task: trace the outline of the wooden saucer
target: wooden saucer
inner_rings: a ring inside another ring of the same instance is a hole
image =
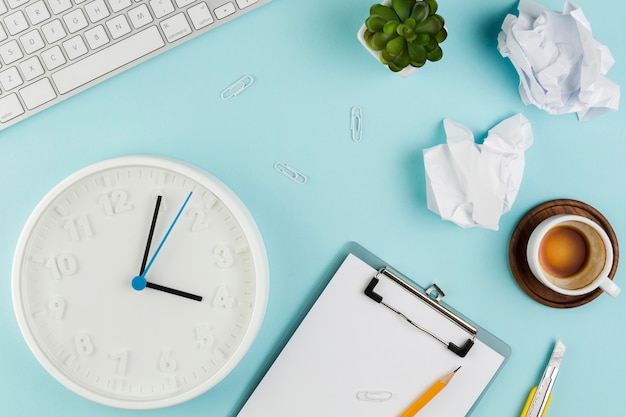
[[[614,257],[613,264],[609,276],[612,280],[617,269],[619,254],[619,249],[616,234],[608,221],[598,210],[587,204],[579,201],[567,199],[559,199],[543,203],[530,210],[520,221],[514,230],[510,240],[508,256],[510,268],[519,286],[532,298],[539,303],[556,308],[571,308],[583,305],[597,298],[603,291],[599,289],[581,296],[570,296],[559,294],[540,283],[532,274],[526,260],[526,246],[533,229],[542,221],[549,217],[559,214],[573,214],[586,217],[598,223],[607,233],[613,245]]]

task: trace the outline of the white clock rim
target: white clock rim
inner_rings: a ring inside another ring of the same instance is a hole
[[[150,155],[132,155],[112,158],[93,163],[74,172],[55,185],[39,202],[28,218],[20,234],[13,259],[12,272],[12,302],[20,330],[30,350],[44,369],[60,383],[73,392],[94,402],[115,408],[143,410],[169,407],[186,402],[206,392],[215,386],[234,370],[249,350],[260,330],[267,307],[269,296],[269,263],[263,239],[257,224],[242,200],[224,183],[212,174],[201,168],[181,160],[166,157]],[[155,400],[129,400],[113,398],[89,389],[70,378],[58,368],[46,355],[31,332],[28,322],[19,284],[26,245],[38,220],[55,198],[81,179],[96,172],[124,166],[141,166],[166,169],[188,177],[210,190],[229,208],[247,236],[257,275],[254,308],[249,325],[242,340],[227,362],[218,372],[201,384],[180,394]]]

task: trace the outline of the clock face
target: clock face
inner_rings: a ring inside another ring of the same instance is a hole
[[[110,406],[137,409],[165,407],[191,399],[212,387],[230,372],[249,348],[262,322],[269,287],[267,258],[260,234],[252,218],[240,200],[220,182],[205,172],[171,160],[151,157],[124,157],[98,163],[75,173],[55,187],[40,203],[29,218],[18,243],[13,266],[13,300],[18,322],[29,347],[44,367],[59,381],[79,395]]]

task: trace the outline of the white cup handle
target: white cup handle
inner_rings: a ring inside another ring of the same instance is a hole
[[[621,290],[619,286],[614,283],[610,278],[606,277],[601,281],[601,282],[599,286],[602,290],[612,297],[617,297],[619,294]]]

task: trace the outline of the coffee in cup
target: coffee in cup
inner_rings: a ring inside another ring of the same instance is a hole
[[[527,258],[528,264],[534,276],[543,284],[549,288],[561,294],[575,296],[583,295],[600,288],[615,298],[621,290],[608,276],[613,264],[613,249],[611,241],[605,231],[595,222],[585,217],[574,215],[555,215],[541,222],[532,232],[527,245]]]

